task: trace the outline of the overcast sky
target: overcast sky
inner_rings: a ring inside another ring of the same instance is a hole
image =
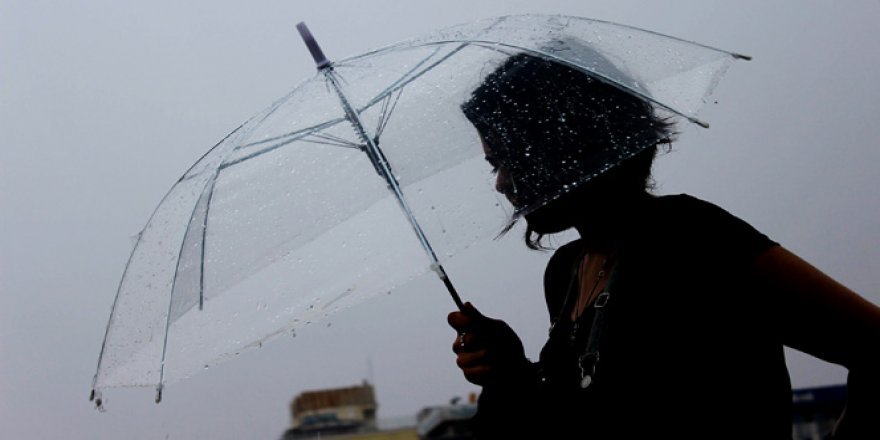
[[[134,238],[171,184],[211,146],[242,122],[315,71],[293,25],[306,20],[330,58],[341,58],[442,27],[489,16],[534,12],[578,15],[628,24],[754,56],[754,61],[735,63],[701,115],[713,128],[685,127],[674,152],[659,159],[656,174],[661,193],[690,193],[723,206],[875,303],[880,303],[880,200],[877,196],[880,128],[880,46],[875,33],[880,1],[676,1],[672,2],[598,1],[424,1],[152,1],[148,2],[0,0],[0,425],[8,438],[136,439],[189,438],[277,438],[288,426],[287,404],[296,393],[316,388],[348,386],[369,378],[377,387],[380,417],[404,416],[478,389],[461,379],[449,348],[454,335],[444,321],[452,305],[438,280],[425,277],[397,292],[334,316],[331,321],[279,340],[167,388],[164,403],[155,406],[151,389],[109,390],[107,413],[97,413],[87,399],[110,307]],[[526,251],[515,236],[447,267],[463,295],[487,313],[506,320],[521,334],[530,356],[536,357],[547,331],[539,280],[548,255]],[[797,387],[843,382],[845,370],[789,351],[793,385]],[[760,300],[743,301],[744,320]],[[473,276],[473,261],[484,261],[481,276]]]

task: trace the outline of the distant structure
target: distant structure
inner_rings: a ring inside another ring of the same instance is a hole
[[[395,420],[377,421],[377,405],[374,388],[369,382],[365,381],[360,385],[341,388],[306,391],[296,396],[290,404],[291,426],[280,439],[287,440],[330,439],[339,440],[464,440],[473,438],[467,423],[476,411],[476,394],[472,393],[465,404],[457,397],[451,400],[448,404],[426,407],[419,411],[414,420],[410,418]]]
[[[377,405],[374,388],[365,380],[361,385],[341,388],[309,391],[297,395],[290,404],[292,427],[284,433],[282,440],[330,439],[339,440],[466,440],[474,438],[468,422],[477,411],[477,394],[471,393],[465,403],[459,398],[452,399],[448,404],[424,407],[416,415],[415,420],[380,423],[377,419]],[[846,385],[833,385],[821,387],[794,389],[792,393],[792,440],[824,440],[831,431],[846,403]]]
[[[846,385],[834,385],[832,386],[796,389],[792,391],[793,440],[821,440],[826,438],[833,428],[834,424],[844,408],[846,401]]]
[[[476,394],[471,393],[467,403],[460,403],[458,398],[452,400],[448,405],[426,407],[417,413],[417,425],[416,429],[419,439],[424,440],[462,440],[473,439],[473,434],[468,421],[476,414],[477,407],[476,402],[477,398]]]
[[[377,431],[376,418],[377,406],[373,386],[365,381],[361,385],[342,388],[311,391],[304,392],[295,397],[290,406],[292,422],[292,428],[285,433],[283,440],[293,440],[319,438]]]

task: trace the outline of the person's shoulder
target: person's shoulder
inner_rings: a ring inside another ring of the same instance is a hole
[[[581,251],[583,246],[580,239],[575,239],[561,246],[554,251],[548,263],[548,267],[552,265],[557,265],[564,262],[573,260]]]
[[[663,195],[654,198],[654,209],[676,211],[693,211],[697,212],[702,211],[724,211],[721,207],[713,203],[682,192],[681,194]]]
[[[675,226],[689,228],[702,225],[734,216],[723,208],[716,204],[688,194],[675,194],[655,197],[650,207],[650,217],[669,227]]]
[[[576,258],[582,251],[583,246],[580,239],[576,239],[561,246],[554,251],[546,266],[545,273],[545,288],[547,282],[557,279],[557,277],[568,274]]]
[[[658,226],[664,229],[672,239],[692,242],[697,247],[715,246],[726,249],[737,248],[744,248],[747,254],[751,255],[770,246],[777,244],[740,217],[714,203],[686,194],[678,194],[655,197],[652,214]]]

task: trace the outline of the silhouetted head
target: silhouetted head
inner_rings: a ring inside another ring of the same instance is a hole
[[[515,218],[523,214],[528,222],[527,243],[532,247],[539,247],[540,235],[558,232],[573,227],[583,213],[581,207],[585,204],[600,212],[636,197],[646,196],[650,186],[650,171],[658,145],[671,142],[671,124],[655,115],[654,108],[649,102],[595,76],[554,61],[527,54],[518,54],[510,57],[488,75],[462,106],[463,112],[482,137],[487,158],[498,171],[496,188],[507,196],[516,209]],[[609,63],[603,57],[594,54],[597,63]],[[532,232],[539,234],[537,239],[532,239]]]

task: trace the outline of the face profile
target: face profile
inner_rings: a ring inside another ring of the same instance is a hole
[[[496,174],[495,187],[515,208],[514,218],[525,217],[530,231],[540,234],[560,232],[573,226],[573,217],[604,210],[626,198],[644,194],[650,174],[650,169],[658,144],[669,143],[672,125],[655,115],[653,106],[644,100],[579,70],[529,54],[518,54],[508,58],[488,75],[462,106],[464,114],[477,130],[486,157]]]

